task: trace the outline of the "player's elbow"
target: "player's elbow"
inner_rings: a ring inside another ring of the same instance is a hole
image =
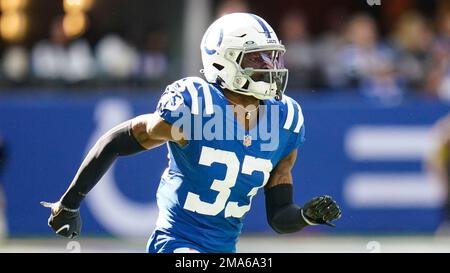
[[[277,233],[279,234],[283,234],[290,233],[288,232],[280,225],[275,221],[273,219],[269,219],[268,217],[268,223],[272,229],[273,230]]]
[[[289,204],[284,206],[280,207],[271,208],[267,210],[267,219],[269,224],[276,233],[283,234],[297,232],[301,230],[308,225],[301,216],[300,211],[300,207],[294,204]]]
[[[270,226],[276,233],[281,234],[287,234],[297,232],[302,230],[306,225],[299,225],[297,221],[290,221],[287,219],[282,216],[284,215],[274,215],[271,217],[267,217],[267,221]]]

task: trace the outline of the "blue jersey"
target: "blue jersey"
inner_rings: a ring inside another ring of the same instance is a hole
[[[168,142],[169,167],[163,173],[157,193],[157,203],[160,211],[155,230],[149,243],[149,252],[160,251],[162,246],[172,250],[177,247],[189,247],[202,252],[235,252],[236,243],[241,232],[244,217],[251,207],[251,200],[269,179],[270,173],[277,163],[300,145],[304,139],[304,128],[302,111],[298,103],[284,94],[281,102],[274,99],[261,101],[261,108],[258,126],[248,131],[237,122],[221,89],[218,85],[208,83],[201,78],[189,77],[178,81],[167,87],[158,104],[157,113],[167,122],[177,128],[181,128],[189,143],[183,146],[173,142]],[[261,133],[261,128],[272,133],[270,138]]]

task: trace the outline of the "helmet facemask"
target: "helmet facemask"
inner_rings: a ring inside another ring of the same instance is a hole
[[[288,71],[284,65],[284,58],[285,48],[281,45],[257,47],[250,48],[246,46],[243,50],[230,48],[226,51],[225,58],[233,63],[236,67],[236,73],[233,80],[233,86],[227,86],[232,91],[247,95],[252,95],[259,99],[267,99],[275,97],[278,101],[281,99],[286,87],[288,79]]]

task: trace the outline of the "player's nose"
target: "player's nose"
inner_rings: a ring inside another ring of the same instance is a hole
[[[263,65],[263,67],[261,68],[266,69],[273,69],[274,67],[273,63],[268,62],[264,62]]]

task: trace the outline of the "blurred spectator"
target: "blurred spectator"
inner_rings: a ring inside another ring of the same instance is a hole
[[[433,40],[433,33],[424,17],[415,12],[407,12],[402,15],[398,21],[393,34],[392,40],[396,53],[395,63],[399,77],[405,80],[407,87],[416,90],[424,90],[427,74],[427,73],[431,68],[431,48]]]
[[[2,177],[4,170],[6,158],[6,149],[4,141],[0,133],[0,243],[6,239],[7,237],[7,223],[5,213],[6,215],[6,200],[3,189],[2,182]]]
[[[364,14],[360,14],[353,17],[348,24],[346,31],[346,39],[347,43],[340,52],[337,53],[337,63],[331,64],[339,67],[340,75],[332,85],[337,87],[352,88],[360,88],[364,95],[389,103],[399,101],[403,95],[401,85],[396,77],[393,62],[393,52],[389,48],[378,41],[378,34],[377,27],[372,17]]]
[[[95,65],[91,50],[87,42],[83,39],[78,39],[73,41],[64,33],[62,17],[58,17],[52,24],[50,30],[50,39],[39,42],[32,48],[32,67],[34,76],[38,79],[51,81],[62,80],[71,83],[92,79],[95,75]]]
[[[130,78],[138,69],[139,61],[139,57],[136,49],[119,36],[115,34],[110,34],[101,39],[101,40],[98,44],[96,50],[96,58],[99,69],[100,75],[108,79],[125,80]]]
[[[166,33],[162,31],[153,31],[148,34],[144,50],[140,55],[139,63],[139,67],[138,74],[139,78],[146,80],[156,80],[167,76],[168,70],[169,62],[167,54],[167,46],[168,42]]]
[[[321,87],[329,87],[333,83],[340,82],[337,78],[341,76],[340,66],[332,65],[333,64],[337,64],[339,60],[337,60],[338,54],[345,44],[344,33],[348,15],[344,9],[338,9],[332,11],[326,19],[327,27],[326,31],[319,39],[315,45],[315,54],[320,69],[321,83]]]
[[[1,65],[1,69],[5,78],[9,81],[13,82],[18,83],[25,81],[28,76],[29,70],[29,58],[28,53],[23,46],[16,45],[8,48],[4,51],[2,60]]]
[[[447,100],[450,100],[450,10],[445,10],[442,14],[439,19],[438,30],[439,32],[433,48],[433,62],[432,69],[428,81],[428,89],[440,98]]]
[[[221,17],[224,15],[232,13],[241,12],[249,12],[249,7],[247,1],[241,0],[222,0],[218,5],[216,14],[217,18]]]
[[[360,89],[362,94],[369,98],[387,105],[393,105],[401,103],[404,95],[404,84],[396,76],[395,67],[391,62],[381,60],[377,65],[376,70],[371,74],[366,77],[361,83]]]
[[[444,208],[444,214],[442,220],[442,224],[439,229],[440,232],[450,233],[450,113],[448,115],[440,119],[436,124],[433,129],[434,138],[433,147],[427,158],[427,166],[432,175],[442,183],[443,183],[446,190],[446,204]]]
[[[290,70],[289,86],[297,88],[304,88],[311,87],[315,78],[315,69],[316,65],[313,50],[313,46],[309,38],[309,33],[308,33],[306,20],[302,13],[298,11],[291,11],[284,15],[281,24],[281,39],[287,49],[285,56],[286,67]]]

